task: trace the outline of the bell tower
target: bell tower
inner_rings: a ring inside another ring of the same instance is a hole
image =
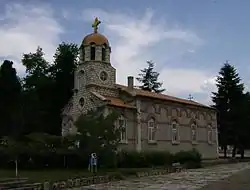
[[[101,22],[96,17],[92,25],[94,32],[84,37],[79,50],[80,54],[79,66],[76,70],[75,77],[75,88],[79,91],[84,90],[84,91],[94,86],[97,88],[103,88],[107,87],[112,88],[116,83],[116,70],[112,66],[110,62],[111,47],[107,38],[103,35],[98,32],[98,27]]]
[[[94,22],[92,25],[93,29],[94,27],[94,32],[88,35],[83,39],[80,49],[80,64],[91,61],[98,61],[106,64],[110,64],[110,59],[111,47],[110,47],[108,39],[103,35],[98,32],[98,25],[102,22],[97,19],[99,18],[95,18]]]

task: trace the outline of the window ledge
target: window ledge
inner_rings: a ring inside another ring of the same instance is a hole
[[[157,144],[157,141],[153,140],[148,140],[148,144]]]
[[[120,140],[120,144],[128,144],[128,141],[126,140],[122,140],[121,142]]]
[[[208,141],[208,142],[209,145],[213,145],[213,142],[212,141]]]
[[[196,141],[192,141],[192,145],[197,145],[200,144]]]
[[[180,141],[172,141],[172,144],[175,145],[179,145],[180,143]]]

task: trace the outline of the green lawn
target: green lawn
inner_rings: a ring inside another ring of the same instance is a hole
[[[21,170],[18,172],[18,176],[21,177],[27,177],[30,181],[37,182],[43,182],[47,180],[50,181],[66,180],[66,179],[78,177],[87,177],[93,175],[93,174],[85,170],[68,170],[64,169],[58,170],[60,169],[56,170],[43,170],[27,171]],[[15,176],[15,170],[0,170],[0,178],[16,177]],[[103,172],[98,172],[99,175],[103,174]]]
[[[23,170],[18,171],[19,177],[27,177],[30,181],[34,182],[55,181],[65,180],[67,179],[79,177],[87,177],[92,176],[95,174],[89,172],[86,170],[76,170],[68,169],[70,170],[64,169],[60,169],[56,170],[35,170],[33,171]],[[122,168],[118,169],[113,169],[105,170],[103,169],[98,171],[96,175],[102,175],[114,173],[118,173],[124,175],[122,176],[135,175],[137,171],[138,172],[142,171],[151,170],[150,168]],[[15,177],[15,170],[0,170],[0,178],[2,178]]]

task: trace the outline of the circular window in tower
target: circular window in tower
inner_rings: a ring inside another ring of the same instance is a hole
[[[102,81],[106,81],[108,79],[108,75],[107,72],[103,71],[101,71],[100,74],[100,78]]]
[[[85,103],[85,102],[84,98],[80,98],[79,103],[80,107],[83,107]]]

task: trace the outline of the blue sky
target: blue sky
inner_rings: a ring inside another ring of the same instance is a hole
[[[210,103],[211,91],[215,90],[214,80],[222,64],[227,60],[237,68],[247,88],[250,84],[249,67],[250,56],[248,52],[250,48],[250,25],[248,20],[250,16],[250,1],[224,0],[159,0],[155,1],[149,0],[83,0],[63,1],[59,0],[41,1],[36,0],[16,1],[0,0],[0,60],[8,58],[13,60],[19,73],[23,75],[24,69],[20,63],[22,53],[33,52],[39,45],[45,50],[47,60],[51,60],[58,44],[63,41],[80,44],[85,35],[92,32],[91,22],[97,15],[102,22],[99,31],[109,38],[112,49],[112,64],[117,70],[117,83],[126,84],[127,75],[137,75],[140,69],[144,67],[147,60],[152,60],[156,63],[156,67],[160,74],[160,78],[163,82],[168,94],[186,98],[191,93],[195,100],[206,104]]]

